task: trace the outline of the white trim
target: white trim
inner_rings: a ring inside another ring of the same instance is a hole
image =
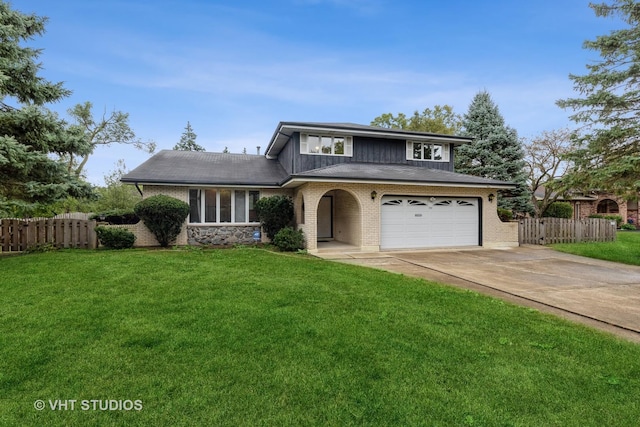
[[[290,184],[303,184],[309,182],[343,183],[364,184],[399,185],[426,186],[435,187],[452,187],[475,188],[500,189],[512,189],[517,187],[513,185],[500,185],[478,184],[453,183],[431,182],[401,181],[375,180],[371,180],[328,178],[294,178],[285,182],[280,188],[286,188],[290,186]]]
[[[260,189],[253,187],[252,189],[238,188],[214,187],[195,187],[193,186],[189,188],[188,203],[191,209],[191,203],[190,190],[198,190],[201,203],[199,215],[201,222],[190,222],[190,213],[187,219],[187,225],[200,226],[250,226],[258,225],[260,221],[254,222],[245,221],[241,222],[235,222],[236,202],[235,191],[244,191],[245,195],[244,199],[245,203],[245,219],[249,219],[250,203],[250,192],[254,191],[258,193],[258,200],[261,196]],[[211,190],[216,190],[215,194],[216,199],[215,204],[216,210],[215,214],[216,222],[206,222],[206,197],[204,189]],[[230,201],[230,209],[231,221],[220,222],[221,205],[220,200],[221,196],[219,190],[227,190],[231,192]]]
[[[471,142],[468,138],[461,138],[431,135],[423,135],[398,132],[399,133],[392,133],[383,131],[379,132],[378,131],[349,129],[306,126],[292,126],[284,125],[279,129],[289,129],[293,131],[304,132],[316,132],[328,134],[347,134],[373,136],[396,139],[405,139],[409,138],[413,140],[428,141],[437,141],[453,143],[467,144]]]
[[[353,157],[353,138],[347,135],[320,133],[316,134],[302,133],[300,135],[300,155],[307,155],[331,156],[342,157]],[[322,138],[331,138],[331,153],[326,153],[322,152]],[[316,137],[320,139],[319,145],[314,148],[318,150],[317,152],[310,152],[311,146],[310,147],[309,137]],[[341,138],[343,141],[343,154],[338,154],[334,153],[336,143],[335,138]]]
[[[407,140],[406,143],[406,158],[407,160],[423,162],[429,161],[430,162],[437,162],[444,163],[449,162],[450,156],[450,147],[448,143],[432,143],[423,141]],[[426,159],[420,158],[418,159],[413,157],[414,151],[414,144],[425,144],[430,145],[431,157],[434,157],[434,146],[440,146],[442,151],[440,160],[434,159]]]
[[[137,185],[158,186],[185,187],[192,189],[201,188],[208,188],[243,189],[259,191],[261,189],[276,189],[283,188],[279,185],[274,185],[246,184],[242,185],[224,184],[208,184],[186,183],[180,183],[182,184],[167,182],[168,183],[146,182],[142,182],[122,181],[124,184],[131,185],[139,184]]]

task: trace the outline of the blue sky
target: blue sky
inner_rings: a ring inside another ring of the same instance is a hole
[[[582,49],[582,43],[621,26],[616,19],[596,18],[586,0],[487,1],[336,0],[205,1],[121,0],[12,0],[13,9],[49,17],[46,34],[30,44],[44,49],[40,59],[43,65],[42,77],[63,82],[73,95],[50,107],[63,115],[75,104],[91,100],[97,113],[119,110],[130,113],[130,124],[140,139],[156,141],[159,149],[170,149],[177,143],[189,120],[199,143],[209,151],[256,152],[258,144],[264,150],[279,121],[349,122],[367,124],[381,113],[410,113],[439,104],[451,104],[457,113],[464,114],[477,91],[488,90],[507,122],[521,137],[532,137],[543,131],[570,126],[569,113],[555,106],[555,100],[576,95],[568,74],[586,74],[585,64],[598,60],[597,53]],[[102,186],[104,175],[114,170],[119,158],[132,170],[150,156],[129,146],[114,145],[97,150],[86,167],[89,181]]]

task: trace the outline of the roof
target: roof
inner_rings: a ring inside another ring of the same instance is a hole
[[[121,182],[141,184],[207,185],[277,187],[289,176],[279,163],[260,155],[162,150],[121,178]]]
[[[123,183],[146,184],[272,187],[290,186],[300,182],[315,181],[384,182],[397,183],[446,185],[499,188],[515,188],[514,183],[456,173],[443,170],[425,168],[407,165],[378,164],[368,163],[344,163],[307,171],[289,176],[278,161],[257,155],[166,150],[162,150],[121,178]]]
[[[431,169],[407,165],[374,164],[370,163],[342,163],[300,173],[292,176],[288,182],[303,181],[327,181],[338,180],[342,181],[379,182],[383,181],[396,183],[448,185],[493,188],[516,188],[514,183],[462,174],[443,170]]]
[[[567,195],[559,194],[554,191],[551,194],[551,198],[557,199],[559,201],[594,201],[598,200],[598,196],[595,194],[590,195],[577,192],[573,192],[569,191]],[[545,187],[542,185],[534,190],[534,195],[538,200],[542,200],[545,195]]]
[[[441,142],[457,145],[469,143],[473,140],[469,137],[411,131],[394,128],[387,128],[349,123],[294,122],[280,122],[273,135],[269,143],[265,152],[267,157],[274,159],[286,144],[294,132],[322,132],[328,134],[334,134],[347,133],[354,136],[365,136],[382,138],[401,139],[409,139],[419,141]]]

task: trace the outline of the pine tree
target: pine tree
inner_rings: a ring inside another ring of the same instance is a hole
[[[75,126],[69,126],[55,114],[45,108],[45,104],[59,101],[71,93],[60,83],[52,83],[38,75],[41,65],[37,60],[41,50],[20,45],[44,33],[46,18],[25,14],[11,9],[8,3],[0,0],[0,215],[21,215],[28,214],[43,204],[52,203],[69,197],[86,197],[93,194],[91,186],[69,173],[67,166],[61,157],[76,155],[83,156],[91,151],[81,128]]]
[[[528,213],[532,211],[530,196],[525,169],[524,152],[515,130],[505,125],[504,119],[500,113],[498,108],[491,98],[488,92],[482,91],[476,95],[462,121],[463,134],[473,138],[473,142],[457,148],[455,159],[456,172],[488,178],[512,182],[516,184],[517,188],[506,193],[499,194],[498,207],[520,213]]]
[[[574,75],[569,76],[574,83],[574,88],[583,97],[566,99],[556,102],[560,107],[572,109],[575,113],[570,118],[584,127],[583,137],[579,138],[580,147],[569,158],[575,162],[574,170],[563,181],[574,188],[607,190],[636,198],[640,187],[640,122],[637,115],[640,109],[640,3],[634,0],[615,0],[610,4],[590,4],[596,15],[603,17],[618,16],[628,26],[584,43],[584,48],[598,52],[602,60],[586,66],[590,73],[582,76]]]
[[[182,135],[179,142],[173,147],[173,150],[184,151],[195,151],[202,152],[206,151],[205,148],[196,143],[197,136],[194,132],[189,122],[188,122]]]

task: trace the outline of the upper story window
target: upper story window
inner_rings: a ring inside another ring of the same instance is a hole
[[[407,160],[428,161],[432,161],[449,162],[449,144],[437,144],[412,141],[407,141]]]
[[[255,209],[255,203],[259,198],[260,194],[259,191],[249,190],[238,190],[206,188],[208,189],[189,189],[189,202],[190,208],[189,223],[195,224],[199,223],[212,224],[226,223],[247,224],[259,223]]]
[[[334,156],[344,156],[351,157],[353,150],[353,142],[351,136],[341,136],[301,134],[300,149],[301,154],[331,155]]]

